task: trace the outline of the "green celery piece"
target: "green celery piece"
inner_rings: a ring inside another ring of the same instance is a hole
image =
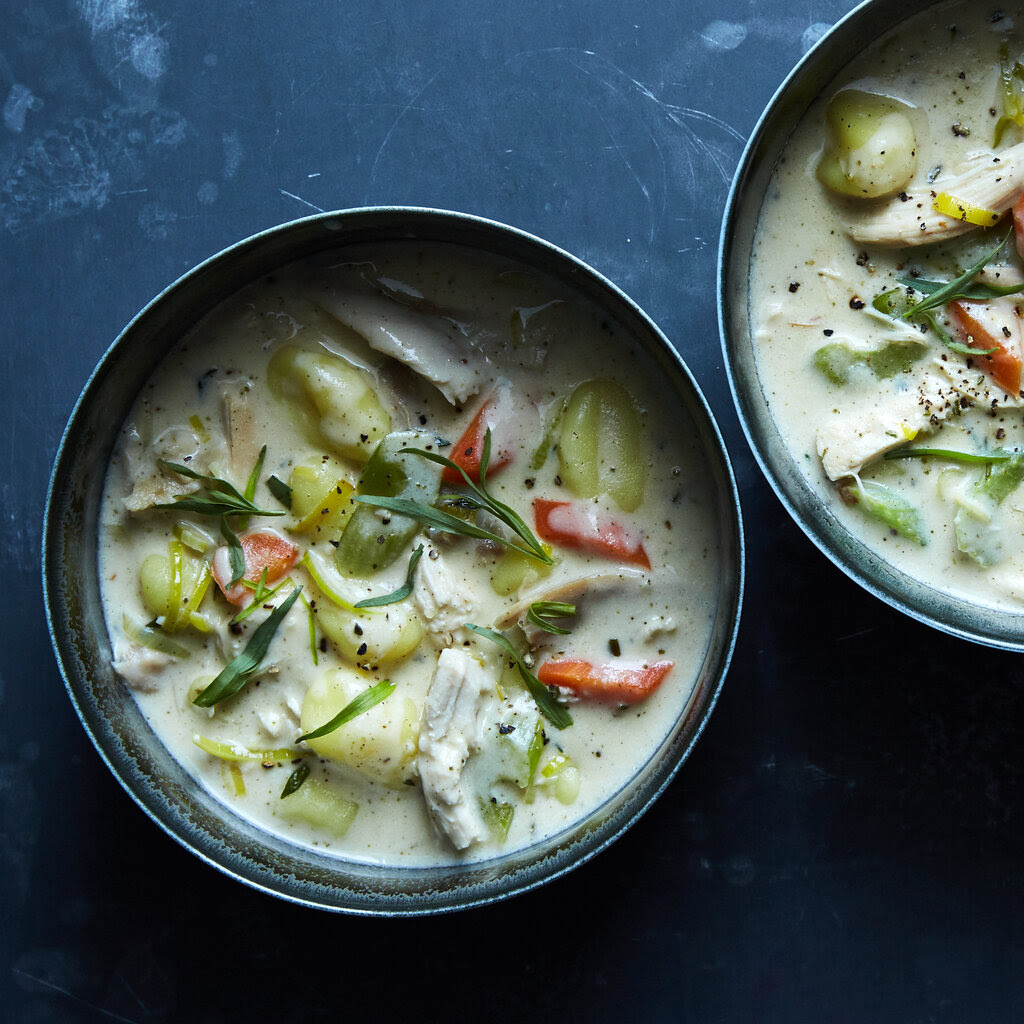
[[[514,817],[514,806],[508,802],[500,801],[495,797],[489,798],[481,795],[478,800],[481,817],[494,839],[502,842],[506,840]]]
[[[1024,478],[1024,454],[1016,454],[1008,460],[994,464],[984,476],[977,486],[978,492],[992,498],[997,504],[1001,502],[1019,486]]]
[[[281,622],[303,589],[299,586],[256,629],[246,646],[192,702],[198,707],[210,707],[236,694],[256,672],[265,656]]]
[[[357,496],[380,496],[431,505],[437,498],[440,486],[440,470],[423,460],[402,457],[411,445],[434,438],[415,430],[390,433],[380,442],[365,466],[357,488]],[[372,506],[364,502],[350,514],[335,554],[335,564],[340,573],[349,577],[367,577],[393,564],[400,556],[419,529],[418,523],[406,517],[394,516],[385,524]]]
[[[915,302],[904,288],[895,288],[877,295],[872,303],[874,308],[896,319],[904,319],[926,330],[930,329],[950,348],[960,351],[966,350],[966,346],[951,337],[947,331],[941,326],[934,314],[928,311],[920,311],[910,314]]]
[[[919,512],[913,505],[900,495],[889,488],[875,481],[862,481],[857,479],[854,487],[850,488],[849,492],[868,515],[883,522],[902,536],[922,546],[926,546],[927,540],[923,521]]]
[[[1004,41],[1000,46],[1000,78],[1003,91],[1002,101],[1003,111],[995,126],[993,148],[1000,146],[1005,130],[1011,125],[1024,126],[1024,91],[1020,83],[1024,82],[1024,66],[1018,61],[1010,64],[1008,44]]]
[[[846,384],[854,367],[860,364],[867,366],[877,379],[888,379],[910,369],[915,361],[923,355],[926,350],[925,346],[914,342],[891,341],[873,350],[854,350],[842,343],[830,343],[818,349],[814,356],[814,366],[836,385]]]
[[[984,508],[989,517],[981,520],[973,509],[962,505],[954,515],[954,528],[958,550],[967,555],[983,567],[991,566],[1001,560],[1004,548],[1002,531],[996,519],[997,507],[1019,487],[1024,478],[1024,454],[1015,453],[1005,461],[988,464],[985,472],[972,487],[973,504]]]

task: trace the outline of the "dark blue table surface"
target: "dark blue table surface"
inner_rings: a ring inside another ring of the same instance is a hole
[[[299,0],[4,0],[0,5],[0,293],[2,297],[0,497],[4,605],[0,639],[0,1019],[20,1022],[293,1020],[375,1015],[409,1019],[910,1022],[1007,1021],[1024,1017],[1020,792],[1021,660],[942,636],[877,603],[837,571],[790,522],[749,455],[725,382],[715,317],[714,266],[727,186],[758,113],[808,45],[851,6],[844,0],[613,3]],[[67,700],[46,636],[37,561],[48,472],[67,416],[94,363],[136,310],[187,268],[239,238],[313,210],[391,204],[434,206],[486,216],[534,232],[579,255],[631,294],[678,346],[708,397],[730,449],[746,509],[749,567],[744,619],[731,673],[702,741],[674,783],[640,823],[599,858],[558,882],[505,904],[442,918],[405,921],[348,918],[295,907],[240,886],[181,850],[137,809],[98,759]]]

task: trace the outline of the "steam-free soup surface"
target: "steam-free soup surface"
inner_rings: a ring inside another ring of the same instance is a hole
[[[963,3],[940,6],[899,26],[843,70],[795,130],[768,188],[757,230],[751,269],[750,314],[763,393],[798,466],[835,516],[857,537],[900,570],[944,592],[996,607],[1019,609],[1024,598],[1024,455],[1024,415],[1020,383],[1022,259],[1012,226],[1023,224],[1024,152],[1023,24],[1020,9]]]
[[[716,615],[720,555],[708,475],[694,426],[659,382],[664,375],[628,334],[553,282],[510,263],[453,248],[390,244],[292,266],[253,284],[202,321],[152,375],[124,427],[106,484],[100,557],[106,615],[118,671],[159,737],[197,780],[233,810],[294,841],[368,862],[414,865],[491,857],[563,831],[613,798],[660,749],[692,701]],[[460,474],[411,449],[454,460],[478,483],[487,440],[485,490],[514,515],[486,508]],[[418,514],[454,517],[454,534],[358,497],[409,500]],[[257,510],[222,504],[225,480]],[[351,720],[330,728],[342,710]],[[357,609],[369,597],[387,602]]]

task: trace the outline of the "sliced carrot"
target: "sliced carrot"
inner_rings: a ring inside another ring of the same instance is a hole
[[[675,664],[671,660],[640,666],[594,665],[581,659],[556,659],[545,662],[537,671],[537,678],[545,685],[553,685],[570,691],[579,697],[624,704],[636,703],[646,698],[659,687]]]
[[[496,406],[495,396],[491,395],[482,405],[458,441],[448,455],[452,462],[461,467],[474,482],[479,482],[481,459],[485,435],[488,427],[492,427],[492,446],[490,459],[487,469],[488,478],[512,461],[511,454],[500,447],[493,437],[494,417]],[[442,473],[442,482],[455,484],[464,483],[462,475],[446,466]]]
[[[972,348],[995,351],[974,357],[977,363],[999,387],[1015,397],[1020,394],[1023,359],[1021,320],[1012,301],[1000,301],[984,302],[954,299],[948,306],[951,319],[962,340]]]
[[[299,559],[301,549],[274,531],[267,529],[257,529],[238,536],[245,559],[245,570],[242,579],[254,584],[258,583],[266,570],[266,584],[271,585],[284,577]],[[229,550],[227,546],[221,546],[214,555],[212,567],[214,579],[228,601],[239,606],[244,605],[252,596],[253,590],[239,581],[231,585],[231,571]]]
[[[617,521],[601,515],[591,506],[584,503],[543,499],[534,499],[533,508],[537,534],[544,542],[585,551],[605,558],[640,566],[649,570],[652,566],[642,544],[640,535]]]

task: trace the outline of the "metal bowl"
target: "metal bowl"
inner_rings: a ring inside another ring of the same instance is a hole
[[[599,274],[561,250],[525,233],[486,220],[434,210],[377,208],[325,214],[289,223],[244,240],[196,267],[151,302],[125,329],[101,360],[78,401],[59,448],[50,485],[43,535],[43,580],[51,636],[71,700],[95,746],[121,784],[145,812],[181,844],[222,871],[250,885],[298,903],[361,914],[402,915],[448,911],[512,896],[559,876],[599,852],[630,826],[662,791],[692,749],[716,701],[733,650],[742,595],[743,545],[736,487],[720,435],[694,379],[669,342],[635,304]],[[573,828],[524,849],[486,861],[439,868],[388,868],[327,856],[261,830],[206,792],[165,749],[112,669],[98,583],[97,526],[105,472],[118,432],[138,393],[161,359],[204,314],[248,283],[290,262],[347,246],[409,239],[458,245],[508,258],[547,274],[616,319],[652,354],[667,386],[677,394],[679,415],[699,440],[709,471],[706,500],[717,513],[722,568],[713,630],[693,698],[667,738],[631,782]]]
[[[722,227],[718,271],[719,324],[729,379],[741,422],[758,463],[788,512],[809,537],[844,573],[895,609],[950,634],[995,647],[1024,651],[1024,621],[1020,614],[984,607],[905,575],[849,531],[807,481],[770,410],[758,373],[750,319],[750,266],[754,236],[764,197],[774,170],[791,135],[813,103],[867,46],[911,16],[936,6],[933,0],[867,0],[834,26],[801,60],[777,91],[755,127],[734,178]]]

